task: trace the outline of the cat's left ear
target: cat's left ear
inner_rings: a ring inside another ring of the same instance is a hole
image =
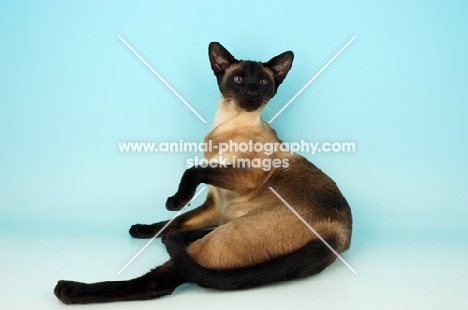
[[[292,66],[294,55],[292,51],[287,51],[273,58],[267,62],[262,64],[269,68],[273,72],[275,80],[276,88],[282,83]]]
[[[233,64],[239,62],[239,61],[232,56],[227,49],[223,47],[220,43],[216,42],[211,42],[209,45],[209,57],[212,70],[219,80],[225,72],[228,67]]]

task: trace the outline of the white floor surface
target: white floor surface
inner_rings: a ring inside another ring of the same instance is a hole
[[[354,274],[339,260],[319,275],[305,279],[246,291],[224,292],[204,289],[191,284],[182,285],[171,296],[149,301],[114,303],[98,305],[71,306],[75,309],[192,309],[324,309],[468,309],[468,265],[465,260],[468,253],[466,242],[460,245],[460,239],[449,243],[445,240],[400,240],[355,238],[352,248],[343,254],[344,259],[359,273]],[[158,239],[146,249],[120,276],[116,274],[134,254],[144,245],[147,241],[130,239],[123,227],[121,232],[87,232],[82,234],[70,233],[3,233],[0,240],[1,253],[0,258],[1,273],[0,292],[1,300],[0,309],[67,309],[55,297],[52,292],[57,280],[64,279],[86,282],[125,279],[135,277],[164,262],[168,258],[163,246]]]

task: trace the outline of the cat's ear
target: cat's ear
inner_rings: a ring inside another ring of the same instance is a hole
[[[292,51],[287,51],[271,59],[267,62],[262,64],[269,68],[273,72],[275,80],[276,88],[282,83],[292,66],[294,55]]]
[[[232,56],[220,43],[216,42],[211,42],[209,45],[209,56],[211,67],[215,74],[218,78],[224,75],[226,69],[232,64],[240,62]]]

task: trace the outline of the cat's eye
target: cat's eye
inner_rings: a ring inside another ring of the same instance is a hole
[[[268,83],[268,79],[266,78],[261,79],[259,82],[261,85],[266,85]]]
[[[241,76],[237,75],[236,74],[233,78],[234,82],[238,84],[242,83],[243,82],[243,78]]]

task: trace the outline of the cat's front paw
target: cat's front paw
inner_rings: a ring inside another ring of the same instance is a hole
[[[176,194],[176,195],[169,197],[166,202],[166,209],[170,211],[178,211],[185,207],[187,205],[188,205],[191,199],[191,197],[189,198],[184,198],[179,196],[181,195]]]
[[[69,281],[59,280],[54,290],[55,296],[61,301],[66,304],[84,304],[88,303],[87,299],[87,294],[89,290],[89,285],[84,283]]]
[[[145,238],[152,238],[155,234],[154,230],[154,225],[135,224],[131,226],[129,230],[129,234],[134,238],[144,239]]]
[[[168,221],[165,221],[156,223],[147,225],[148,224],[136,224],[131,226],[129,230],[129,234],[133,237],[143,239],[157,237],[161,237],[171,231],[173,225],[169,226],[167,225]]]

